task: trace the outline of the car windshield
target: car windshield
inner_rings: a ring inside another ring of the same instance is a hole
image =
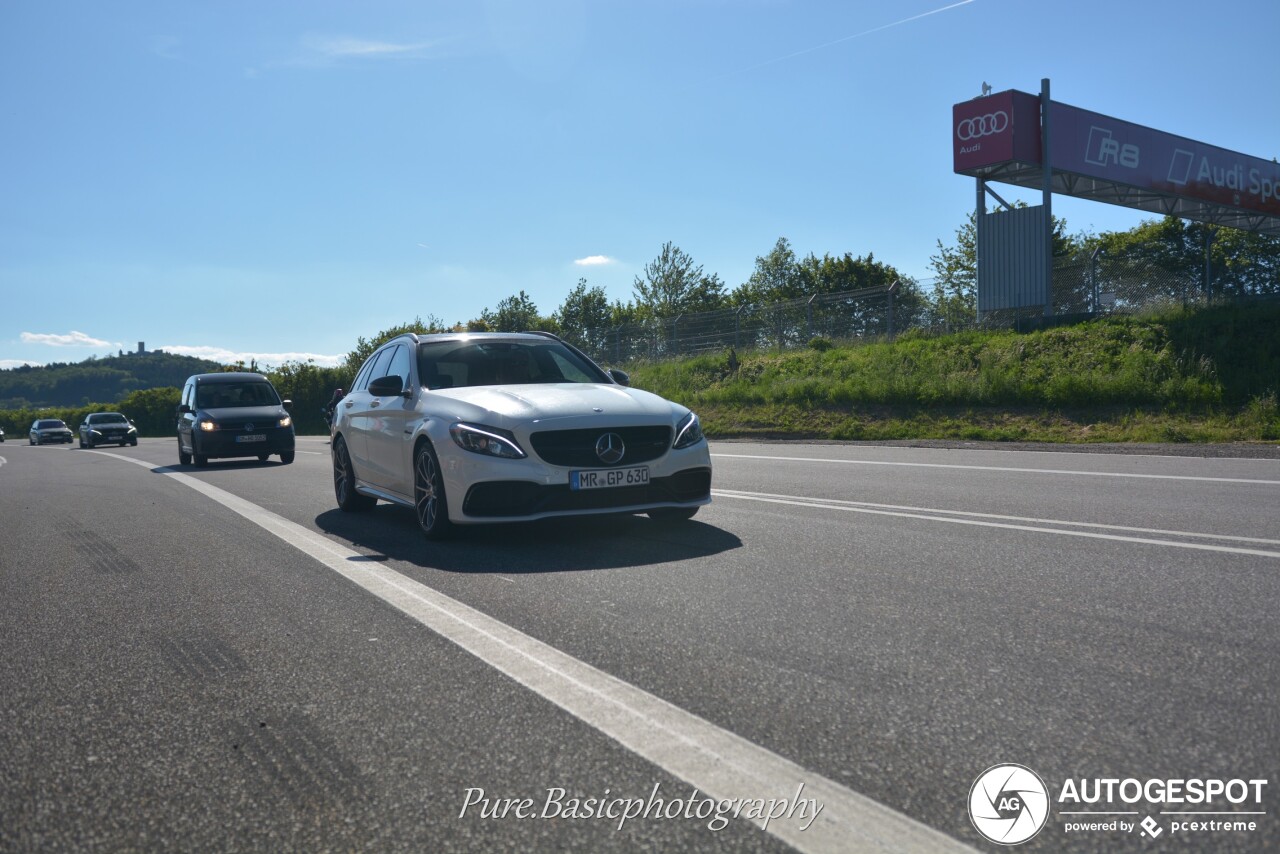
[[[128,423],[124,415],[117,413],[102,413],[89,416],[88,422],[91,424],[119,424]]]
[[[207,409],[250,407],[279,404],[279,399],[271,385],[264,381],[246,381],[242,382],[222,382],[201,384],[198,388],[196,403],[198,408]]]
[[[422,343],[419,347],[418,358],[419,375],[424,386],[431,389],[494,385],[541,383],[609,383],[609,379],[599,368],[557,341],[505,341],[460,339]]]
[[[37,429],[50,429],[63,428],[66,426],[64,422],[60,420],[44,420],[38,422]]]

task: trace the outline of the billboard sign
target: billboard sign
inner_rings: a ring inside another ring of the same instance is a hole
[[[1202,143],[1059,103],[1053,102],[1050,120],[1051,154],[1054,170],[1092,177],[1158,192],[1280,217],[1280,164]]]
[[[1041,157],[1039,99],[1035,96],[1011,90],[954,105],[952,127],[953,160],[955,172],[964,172],[1014,161],[1039,164]]]
[[[1149,192],[1271,217],[1280,217],[1280,163],[1253,157],[1056,102],[1051,102],[1050,153],[1054,172],[1088,178]],[[1040,97],[1012,90],[953,105],[952,137],[954,172],[978,176],[1002,166],[1021,164],[1038,167],[1042,160],[1040,140]]]

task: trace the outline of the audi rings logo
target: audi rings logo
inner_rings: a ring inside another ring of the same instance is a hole
[[[971,140],[1004,132],[1009,127],[1009,116],[1004,110],[979,116],[973,117],[963,120],[957,125],[956,132],[958,138],[963,141]]]
[[[622,439],[617,433],[607,433],[600,436],[595,445],[595,452],[600,460],[609,466],[621,461],[625,452],[625,447]]]
[[[1015,845],[1032,839],[1045,825],[1049,812],[1049,798],[1046,784],[1033,770],[1017,764],[1000,764],[987,769],[974,782],[969,795],[969,814],[975,829],[988,840],[1001,845]]]

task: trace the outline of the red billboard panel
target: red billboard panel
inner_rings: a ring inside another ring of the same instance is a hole
[[[1280,214],[1280,164],[1169,134],[1053,101],[1050,119],[1051,155],[1054,170],[1115,182],[1138,188],[1275,216]]]
[[[952,127],[953,159],[955,172],[966,172],[1013,161],[1039,164],[1041,147],[1039,99],[1035,96],[1011,90],[954,105]]]
[[[1050,154],[1054,173],[1092,179],[1118,187],[1126,187],[1241,213],[1280,218],[1280,163],[1246,155],[1052,101],[1050,120]],[[1021,164],[1038,168],[1041,162],[1040,97],[1012,90],[953,105],[952,131],[954,172],[972,175],[997,173],[997,167]],[[1002,178],[1026,186],[1037,180],[1033,171],[1004,169]]]

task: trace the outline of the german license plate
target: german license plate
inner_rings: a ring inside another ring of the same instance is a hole
[[[649,483],[649,469],[645,466],[628,468],[579,471],[570,471],[570,486],[572,491],[630,486],[644,485]]]
[[[262,442],[266,439],[265,434],[243,434],[235,437],[236,442],[244,443],[255,442]]]

